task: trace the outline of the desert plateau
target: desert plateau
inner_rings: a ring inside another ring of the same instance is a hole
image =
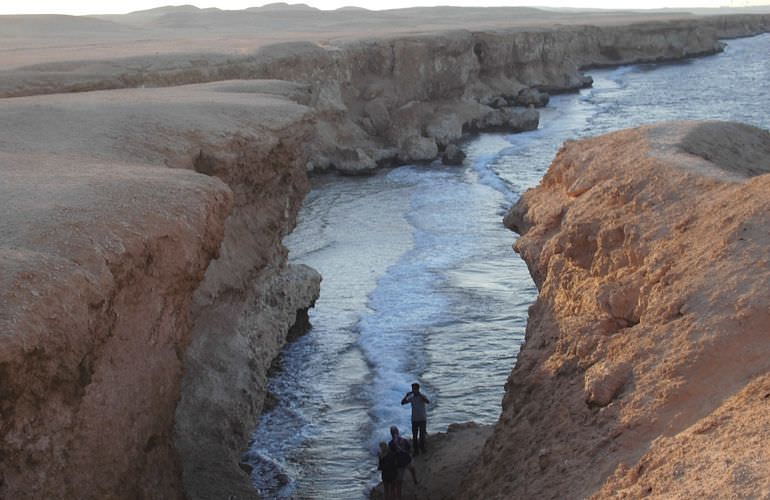
[[[585,119],[586,134],[569,138],[526,183],[486,179],[477,167],[485,139],[523,150],[527,134],[546,134],[569,113],[596,104],[581,93],[594,87],[626,99],[620,73],[593,79],[589,70],[676,62],[682,74],[725,51],[733,38],[769,36],[770,7],[639,11],[513,7],[420,7],[374,11],[352,7],[330,11],[282,3],[237,10],[170,5],[121,15],[0,15],[0,499],[155,499],[366,498],[382,498],[376,454],[377,436],[392,423],[408,427],[408,409],[397,404],[409,382],[421,379],[430,397],[428,451],[414,460],[421,482],[404,486],[404,499],[770,498],[770,224],[770,133],[765,125],[740,123],[742,115],[685,119],[671,113],[639,126],[618,119],[604,129]],[[530,274],[516,279],[528,292],[515,300],[523,338],[506,337],[514,304],[480,300],[463,319],[449,320],[464,295],[439,296],[456,283],[507,298],[513,260]],[[470,248],[488,241],[475,235],[477,201],[493,195],[502,199],[484,207],[497,241],[506,241],[499,262],[480,257],[471,267],[453,238],[462,233]],[[495,396],[466,405],[462,361],[502,375],[472,383],[494,385]],[[355,381],[302,373],[303,356],[322,347],[341,357],[326,360]],[[733,108],[766,116],[764,76],[743,85],[749,97]],[[472,328],[476,312],[502,322],[500,341],[492,342]],[[299,419],[307,405],[316,405],[341,427],[306,417],[300,433],[275,408]],[[312,464],[339,461],[353,447],[359,469],[338,476]],[[350,400],[313,395],[317,382],[353,395]],[[349,322],[344,343],[318,313]],[[287,446],[299,435],[290,458],[269,458],[271,442]],[[337,227],[313,195],[329,191],[327,211],[341,217]],[[458,190],[417,189],[426,177]],[[435,332],[469,327],[459,343]],[[467,224],[448,222],[453,206],[469,217]],[[323,431],[349,442],[321,447]],[[331,259],[333,270],[314,269],[312,259]],[[337,277],[359,273],[364,284],[353,286]],[[734,71],[769,71],[763,61]],[[477,419],[472,409],[485,404],[495,409]],[[525,159],[504,168],[535,171]],[[261,486],[261,474],[277,480],[274,490]],[[732,106],[733,94],[707,100]],[[303,491],[301,481],[314,472],[317,481]],[[333,257],[339,239],[350,253]],[[575,95],[571,112],[558,99]],[[422,226],[439,232],[434,239],[423,237]],[[423,221],[415,214],[435,199]],[[353,207],[357,191],[370,197]]]

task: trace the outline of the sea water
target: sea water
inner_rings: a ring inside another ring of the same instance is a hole
[[[264,414],[250,450],[254,484],[266,498],[362,499],[377,479],[375,451],[378,441],[389,439],[388,426],[397,425],[409,436],[410,408],[399,403],[413,381],[419,381],[430,402],[428,416],[428,432],[444,431],[450,423],[471,420],[488,425],[498,418],[504,385],[523,340],[528,308],[537,295],[526,266],[511,249],[517,235],[502,227],[502,217],[523,191],[537,184],[564,140],[591,136],[655,121],[677,119],[726,119],[770,128],[770,34],[730,41],[723,54],[664,65],[639,65],[592,71],[594,86],[579,93],[555,96],[541,112],[540,129],[528,133],[480,135],[463,145],[468,157],[462,167],[404,166],[364,178],[328,176],[317,178],[301,212],[298,227],[286,240],[292,261],[306,263],[323,273],[322,293],[311,313],[312,331],[284,348],[269,386],[278,399],[276,407]]]

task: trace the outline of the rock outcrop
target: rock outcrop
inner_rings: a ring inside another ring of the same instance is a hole
[[[314,108],[318,126],[313,140],[307,144],[308,170],[334,169],[350,174],[369,173],[378,166],[432,160],[465,132],[505,129],[523,132],[537,127],[537,111],[524,115],[513,105],[538,107],[548,102],[544,92],[565,92],[589,86],[592,80],[581,72],[590,67],[670,60],[712,54],[722,49],[721,37],[761,33],[770,29],[770,15],[697,17],[680,14],[663,21],[634,22],[633,15],[611,23],[610,18],[578,16],[561,26],[539,23],[535,26],[512,21],[513,28],[471,31],[461,29],[413,35],[394,35],[365,39],[324,39],[323,43],[295,41],[263,46],[249,54],[144,55],[110,61],[54,62],[27,67],[15,67],[0,73],[0,96],[9,96],[145,86],[168,86],[236,79],[276,79],[300,83],[305,86],[299,102]],[[225,19],[216,13],[184,12],[177,15],[193,16],[199,24],[217,26]]]
[[[0,153],[0,198],[3,202],[0,289],[0,406],[2,440],[0,497],[19,499],[60,498],[182,498],[179,461],[172,438],[175,410],[183,368],[182,355],[189,340],[191,298],[211,258],[217,254],[233,196],[222,182],[187,171],[40,154],[34,156]]]
[[[0,130],[3,216],[0,361],[2,403],[3,465],[0,489],[2,498],[210,498],[219,494],[256,495],[237,463],[261,410],[268,368],[295,324],[307,324],[304,315],[317,296],[320,277],[310,268],[287,266],[281,239],[292,229],[299,206],[309,187],[299,143],[305,139],[310,109],[291,100],[299,86],[288,82],[232,82],[175,89],[138,89],[2,100],[0,106],[6,121]]]
[[[540,293],[531,309],[524,346],[506,386],[501,418],[464,485],[460,498],[635,498],[766,497],[770,488],[768,440],[770,436],[770,350],[767,327],[770,317],[770,268],[765,249],[769,242],[766,216],[770,202],[770,133],[750,126],[716,122],[672,122],[565,144],[539,186],[528,191],[506,217],[506,224],[521,234],[515,249],[525,258]]]

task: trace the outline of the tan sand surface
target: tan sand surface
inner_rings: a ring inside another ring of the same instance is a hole
[[[151,58],[163,54],[177,54],[181,57],[209,57],[214,54],[246,56],[264,45],[280,42],[304,40],[327,44],[344,39],[366,38],[457,29],[483,29],[581,24],[613,24],[689,17],[682,13],[583,12],[562,13],[528,8],[423,8],[376,11],[343,10],[331,11],[284,9],[257,9],[242,11],[227,11],[181,7],[156,9],[124,15],[94,17],[68,16],[0,16],[0,71],[51,62],[109,60],[131,57]]]

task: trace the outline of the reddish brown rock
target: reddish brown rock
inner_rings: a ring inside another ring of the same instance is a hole
[[[515,248],[528,263],[540,293],[530,312],[525,344],[507,384],[502,415],[474,468],[466,479],[460,498],[639,498],[766,497],[770,491],[770,339],[767,328],[770,323],[770,269],[766,249],[770,241],[767,218],[770,205],[770,133],[746,125],[714,122],[675,122],[629,130],[564,145],[539,186],[527,192],[505,221],[522,234]]]
[[[306,137],[308,108],[291,100],[300,86],[283,81],[223,83],[174,89],[137,89],[0,100],[0,165],[3,245],[0,249],[0,395],[2,400],[0,498],[210,498],[217,495],[256,496],[238,463],[262,408],[268,369],[296,321],[317,297],[320,276],[307,267],[286,266],[287,252],[280,241],[291,229],[308,185],[300,143]]]
[[[126,164],[120,165],[48,155],[25,156],[0,153],[0,196],[5,210],[0,225],[3,236],[0,258],[0,410],[2,417],[2,467],[0,471],[0,497],[17,499],[66,498],[182,498],[178,459],[173,447],[172,431],[182,369],[181,355],[189,340],[189,312],[193,294],[211,258],[217,253],[233,197],[222,182],[189,172]]]

